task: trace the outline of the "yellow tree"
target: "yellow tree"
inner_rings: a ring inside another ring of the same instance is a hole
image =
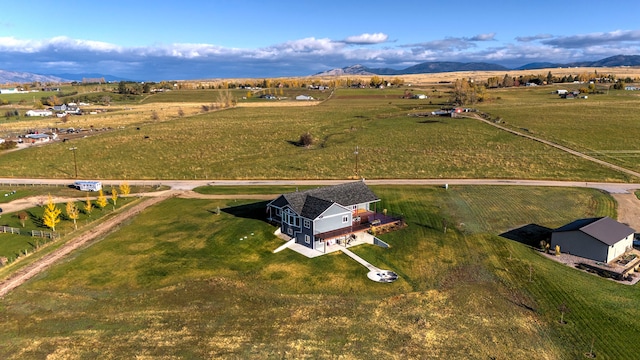
[[[126,182],[124,182],[119,185],[119,187],[120,191],[123,196],[126,196],[130,194],[130,187],[128,183]]]
[[[108,203],[106,196],[104,194],[102,189],[100,189],[99,192],[99,194],[97,198],[96,203],[100,208],[102,211],[104,208]]]
[[[93,205],[87,193],[87,197],[86,200],[84,204],[84,209],[85,213],[90,215],[92,211],[93,207]]]
[[[79,217],[79,210],[77,206],[74,201],[68,201],[66,205],[66,212],[68,217],[73,220],[74,226],[74,227],[77,231],[77,220]]]
[[[118,197],[118,193],[116,189],[112,187],[111,190],[111,198],[114,208],[115,208],[117,201]]]
[[[56,224],[60,222],[60,218],[61,210],[57,208],[53,201],[51,196],[49,195],[47,204],[46,205],[43,216],[43,224],[50,228],[55,232],[55,228]]]

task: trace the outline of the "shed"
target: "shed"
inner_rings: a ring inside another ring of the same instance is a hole
[[[551,241],[551,247],[560,246],[560,251],[574,255],[590,259],[607,263],[618,257],[633,247],[633,242],[634,230],[626,225],[608,217],[602,217],[598,218],[589,218],[576,220],[557,229],[552,232]]]

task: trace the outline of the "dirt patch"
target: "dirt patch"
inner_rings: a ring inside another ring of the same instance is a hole
[[[617,214],[618,212],[618,221],[627,225],[632,228],[637,232],[640,231],[640,200],[632,193],[628,194],[611,194],[618,203]]]

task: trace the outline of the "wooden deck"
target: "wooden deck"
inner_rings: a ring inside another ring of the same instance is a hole
[[[402,219],[395,217],[385,215],[380,213],[368,212],[359,212],[353,219],[360,219],[353,221],[352,225],[347,227],[321,233],[315,234],[316,240],[324,241],[336,238],[342,237],[372,229],[373,229],[379,234],[381,229],[393,227],[405,222]]]

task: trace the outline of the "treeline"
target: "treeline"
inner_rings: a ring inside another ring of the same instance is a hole
[[[640,81],[639,77],[633,78],[629,77],[619,78],[614,74],[600,75],[597,70],[592,73],[588,73],[584,72],[579,74],[573,75],[572,74],[560,76],[554,76],[550,70],[546,75],[539,74],[535,75],[522,75],[515,77],[505,73],[504,77],[491,77],[486,80],[486,87],[491,88],[522,86],[527,84],[546,85],[556,83],[576,83],[574,82],[584,83],[588,82],[610,84],[618,85],[620,89],[624,88],[624,84],[626,84]]]

